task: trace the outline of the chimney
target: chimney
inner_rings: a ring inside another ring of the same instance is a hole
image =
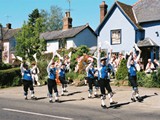
[[[8,29],[11,29],[11,23],[7,23],[6,26]]]
[[[70,16],[70,12],[65,12],[65,17],[63,19],[63,30],[68,30],[66,29],[72,28],[72,18]]]
[[[100,24],[102,22],[104,18],[107,13],[107,11],[108,5],[104,3],[106,2],[104,1],[103,0],[100,6]]]

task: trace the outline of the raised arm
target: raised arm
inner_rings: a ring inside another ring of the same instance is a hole
[[[127,62],[127,68],[131,67],[130,66],[130,62],[132,58],[133,52],[131,52]]]
[[[53,51],[53,56],[49,63],[47,67],[47,71],[49,74],[50,67],[52,63],[55,56],[54,52]]]
[[[36,65],[38,61],[37,58],[37,54],[36,52],[33,56],[33,58],[35,59]]]
[[[63,57],[59,56],[61,55],[56,52],[56,54],[59,58],[60,60],[64,60]]]
[[[72,52],[71,51],[68,55],[69,59],[71,59]]]
[[[92,66],[92,61],[86,68],[86,72],[88,72],[90,67]]]
[[[139,52],[139,53],[135,61],[136,62],[138,62],[139,58],[140,60],[141,51],[138,47],[136,43],[134,46],[137,52],[138,50]]]
[[[111,60],[111,57],[112,51],[111,49],[109,53],[108,51],[108,55],[106,61],[106,65],[108,65],[110,60]]]

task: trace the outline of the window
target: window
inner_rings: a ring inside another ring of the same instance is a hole
[[[120,29],[118,30],[111,30],[111,44],[113,45],[117,44],[121,44],[121,30]]]
[[[66,48],[67,44],[65,39],[61,39],[60,41],[59,39],[59,49],[64,48]]]

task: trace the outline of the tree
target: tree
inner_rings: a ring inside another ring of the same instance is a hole
[[[17,42],[16,47],[16,55],[20,56],[24,58],[26,60],[32,61],[33,59],[33,55],[36,53],[41,53],[41,51],[43,51],[45,47],[45,43],[44,40],[39,38],[40,34],[40,33],[44,32],[44,27],[43,23],[44,23],[42,18],[37,18],[35,22],[35,23],[34,27],[28,23],[28,25],[26,22],[24,23],[22,29],[21,27],[21,31],[17,34],[16,39]]]
[[[119,80],[124,80],[128,75],[127,62],[127,60],[123,59],[122,60],[119,67],[118,68],[116,74],[116,79]]]
[[[32,13],[28,15],[29,19],[28,20],[29,25],[32,25],[34,28],[35,22],[36,24],[36,19],[40,18],[41,16],[38,9],[34,9]]]
[[[56,6],[51,6],[50,8],[50,12],[48,12],[45,10],[41,10],[41,13],[40,14],[44,19],[46,31],[50,31],[63,29],[62,28],[62,24],[63,24],[62,18],[63,19],[62,9]]]

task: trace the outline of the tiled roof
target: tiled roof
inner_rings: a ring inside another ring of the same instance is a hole
[[[160,0],[140,0],[135,4],[133,5],[133,9],[135,13],[137,19],[139,23],[146,22],[155,21],[159,21],[160,19]]]
[[[8,40],[16,35],[17,33],[20,29],[21,28],[13,29],[3,28],[3,40]]]
[[[138,47],[142,47],[155,46],[159,46],[150,38],[145,38],[144,40],[140,41],[137,43]]]
[[[128,5],[125,4],[118,1],[116,2],[117,4],[123,11],[133,23],[133,25],[134,23],[136,27],[140,29],[143,29],[141,27],[136,21],[133,10],[132,11],[132,6]]]
[[[70,38],[75,36],[85,29],[85,28],[89,27],[89,29],[91,29],[88,24],[86,25],[75,27],[73,27],[69,29],[65,30],[54,31],[42,33],[40,36],[40,38],[44,38],[46,40],[54,40],[66,38]]]

